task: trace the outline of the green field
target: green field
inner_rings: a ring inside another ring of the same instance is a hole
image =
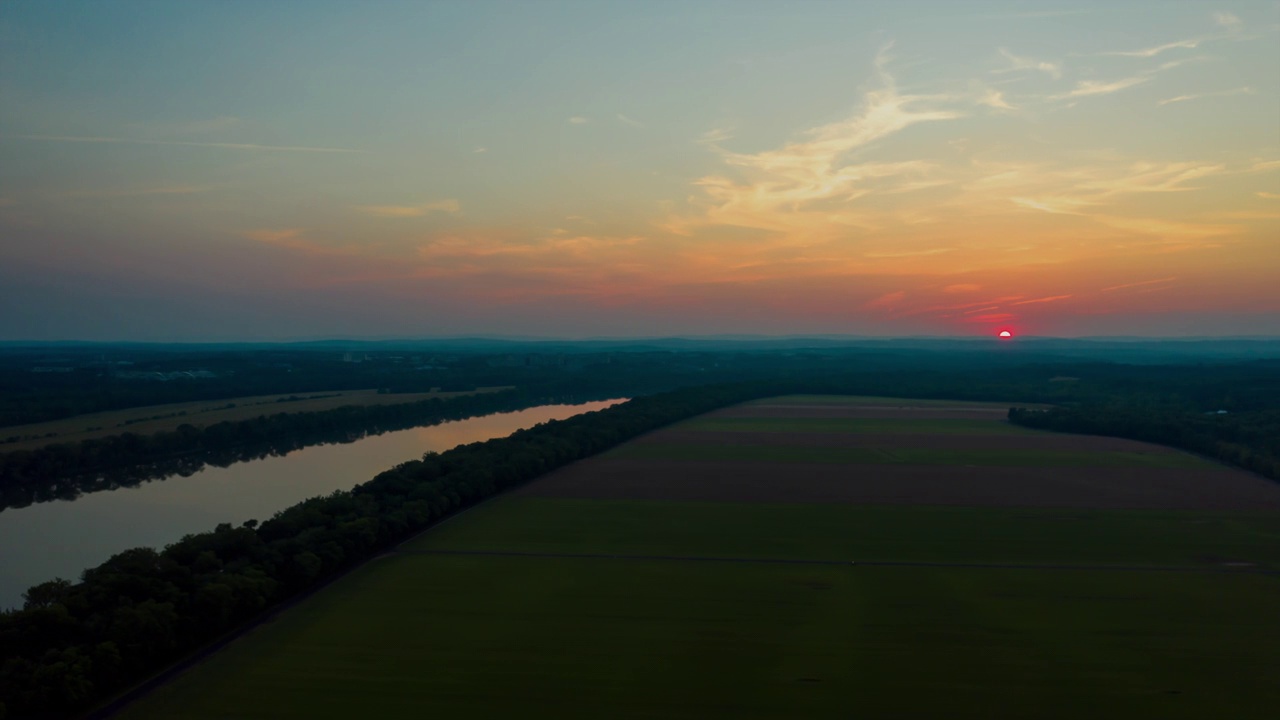
[[[820,717],[1007,717],[1074,718],[1106,708],[1108,717],[1245,718],[1256,699],[1280,700],[1273,671],[1280,659],[1280,633],[1274,624],[1263,633],[1240,618],[1272,615],[1280,595],[1274,578],[1087,572],[819,567],[586,559],[402,556],[378,561],[155,694],[128,717],[406,717],[423,711],[439,717],[604,718],[608,717],[739,718]]]
[[[1280,699],[1280,512],[961,506],[828,504],[590,499],[532,493],[507,495],[470,510],[363,567],[242,638],[121,713],[126,718],[507,717],[564,718],[1273,718]],[[691,462],[796,459],[874,466],[881,461],[856,449],[691,444],[687,432],[679,444],[651,438],[619,448],[601,462],[645,462],[654,456]],[[1121,451],[942,451],[925,445],[909,460],[947,473],[946,463],[1063,463],[1081,470],[1134,461]],[[1184,465],[1203,461],[1173,453],[1141,456]],[[921,419],[921,430],[942,421]]]
[[[401,547],[408,552],[456,550],[699,556],[738,558],[945,562],[1224,567],[1223,562],[1249,563],[1280,570],[1280,515],[1273,513],[1206,513],[1160,510],[1073,510],[1069,509],[937,507],[674,502],[521,497],[506,497],[485,505]]]

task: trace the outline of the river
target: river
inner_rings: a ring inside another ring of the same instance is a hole
[[[500,437],[534,425],[608,407],[624,400],[609,400],[576,405],[550,405],[386,433],[345,444],[317,445],[279,456],[235,464],[225,468],[209,467],[188,477],[174,476],[116,490],[86,494],[74,500],[46,502],[0,512],[0,609],[21,606],[23,592],[32,585],[58,577],[77,581],[82,570],[99,564],[118,552],[135,547],[162,547],[190,533],[212,530],[219,522],[238,524],[251,519],[263,520],[304,499],[353,487],[400,463],[421,457],[427,451],[442,452],[458,445]]]

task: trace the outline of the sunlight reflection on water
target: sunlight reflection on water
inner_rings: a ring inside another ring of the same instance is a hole
[[[444,451],[459,445],[508,435],[519,429],[608,407],[625,400],[609,400],[576,405],[550,405],[386,433],[345,444],[311,446],[280,456],[236,464],[226,468],[209,467],[186,478],[172,476],[135,487],[88,494],[72,501],[54,501],[0,512],[0,608],[22,605],[21,594],[31,585],[58,577],[77,580],[81,571],[125,549],[142,546],[162,547],[189,533],[207,531],[222,522],[241,523],[250,519],[263,520],[300,500],[350,488],[395,465],[421,457],[426,451]]]

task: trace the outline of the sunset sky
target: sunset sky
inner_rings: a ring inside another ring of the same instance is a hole
[[[0,339],[225,340],[486,335],[563,337],[758,334],[955,335],[1219,335],[1280,334],[1280,2],[709,2],[326,2],[0,2]]]

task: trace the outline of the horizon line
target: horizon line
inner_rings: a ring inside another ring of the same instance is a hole
[[[53,339],[0,339],[0,346],[31,345],[293,345],[335,343],[502,342],[515,344],[528,343],[595,343],[697,341],[737,342],[741,343],[791,341],[856,342],[929,341],[991,341],[1008,343],[1009,339],[991,335],[897,335],[805,334],[783,335],[726,333],[701,335],[588,336],[529,336],[493,334],[420,336],[332,336],[282,339],[114,339],[100,340],[75,338]],[[1016,335],[1014,341],[1125,341],[1136,342],[1201,341],[1280,341],[1280,334],[1224,335],[1067,335]]]

